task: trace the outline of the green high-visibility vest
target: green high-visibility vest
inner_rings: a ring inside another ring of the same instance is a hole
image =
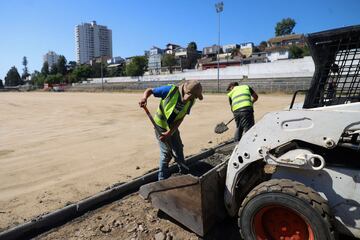
[[[232,103],[231,106],[232,111],[245,107],[251,107],[253,106],[250,89],[248,85],[243,85],[239,86],[236,86],[227,94],[230,98]]]
[[[154,119],[155,123],[160,127],[163,129],[168,130],[171,128],[172,124],[178,120],[183,118],[186,114],[187,113],[189,108],[193,105],[194,101],[195,100],[189,101],[184,105],[182,109],[176,109],[176,104],[177,106],[178,101],[181,101],[181,97],[180,92],[177,86],[175,85],[170,85],[172,86],[169,92],[165,98],[161,100],[158,108],[155,114]],[[176,115],[176,117],[170,123],[168,118],[172,115],[173,111]]]

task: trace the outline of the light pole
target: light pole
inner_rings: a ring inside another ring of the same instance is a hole
[[[220,92],[220,88],[219,75],[219,61],[220,45],[220,14],[223,10],[224,5],[223,2],[220,2],[215,4],[216,11],[218,14],[218,43],[217,60],[217,79],[218,89],[218,93]]]

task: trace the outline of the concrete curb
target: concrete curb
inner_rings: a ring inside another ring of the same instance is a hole
[[[78,202],[39,217],[37,217],[27,222],[4,231],[0,233],[0,240],[25,239],[29,239],[47,231],[55,227],[57,227],[75,218],[80,216],[89,211],[100,207],[113,201],[118,200],[127,195],[135,192],[143,185],[157,180],[158,170],[153,172],[148,173],[129,182],[118,186],[113,187],[88,198],[81,200]],[[233,142],[231,141],[219,145],[213,148],[208,149],[200,153],[186,159],[187,164],[191,164],[202,159],[210,156],[214,154],[216,149],[221,148]],[[177,169],[177,165],[170,166],[171,173],[174,173]]]

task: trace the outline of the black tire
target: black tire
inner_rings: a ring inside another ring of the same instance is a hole
[[[301,229],[310,229],[315,240],[334,240],[335,236],[332,224],[333,219],[330,214],[330,210],[326,200],[312,189],[298,182],[286,179],[273,179],[260,184],[251,191],[242,202],[239,212],[238,224],[241,236],[246,240],[251,239],[261,239],[259,235],[266,235],[269,240],[275,235],[278,236],[279,231],[286,231],[292,228],[278,228],[280,225],[275,224],[280,221],[273,213],[279,211],[289,212],[293,216],[298,217],[303,225],[309,227]],[[294,226],[296,221],[288,222],[287,218],[280,214],[281,221],[291,225],[294,233]],[[301,234],[303,239],[308,239],[306,231]],[[276,228],[268,228],[272,224],[277,226],[277,231],[273,230]],[[269,209],[273,209],[269,211],[265,212]],[[274,235],[272,231],[276,233]]]

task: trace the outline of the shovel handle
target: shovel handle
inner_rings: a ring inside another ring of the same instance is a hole
[[[236,118],[234,117],[225,124],[226,126]]]
[[[151,114],[146,106],[142,106],[142,107],[146,113],[148,117],[152,123],[155,129],[155,130],[160,137],[161,133],[156,124]],[[164,142],[170,151],[171,156],[175,159],[175,161],[184,168],[189,171],[189,167],[188,167],[184,164],[179,162],[179,164],[177,161],[177,159],[173,152],[171,147],[169,143],[166,141]]]
[[[161,133],[156,124],[151,114],[146,106],[141,107],[143,108],[151,122],[152,122],[153,126],[155,129],[155,130],[160,137]]]

